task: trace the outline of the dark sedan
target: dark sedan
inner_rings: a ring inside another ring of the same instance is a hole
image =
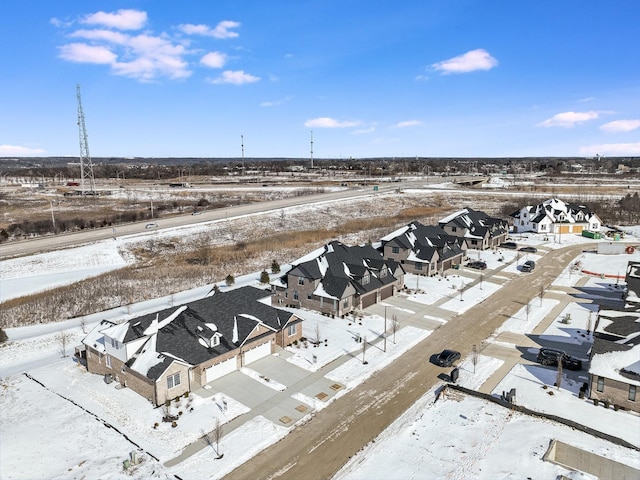
[[[461,353],[456,351],[445,349],[439,354],[437,356],[435,360],[438,365],[444,367],[450,367],[453,363],[459,359],[460,359]]]
[[[536,253],[538,248],[531,246],[520,247],[519,251],[529,253]]]
[[[500,247],[514,250],[518,248],[516,242],[509,241],[501,244],[500,243]]]

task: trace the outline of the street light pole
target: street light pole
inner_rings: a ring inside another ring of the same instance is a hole
[[[386,354],[386,349],[387,339],[386,335],[387,327],[387,306],[385,306],[384,309],[385,313],[384,314],[384,328],[383,335],[384,347],[383,349]]]

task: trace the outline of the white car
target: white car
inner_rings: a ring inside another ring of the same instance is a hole
[[[146,230],[147,229],[157,228],[159,226],[155,223],[150,223],[145,226]]]

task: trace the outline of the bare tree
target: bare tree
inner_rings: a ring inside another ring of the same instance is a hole
[[[560,355],[558,355],[557,361],[557,365],[556,384],[558,390],[559,390],[561,385],[562,379],[562,359]]]
[[[367,343],[366,336],[362,338],[362,362],[365,366],[368,362],[365,359],[365,355],[367,347]]]
[[[80,320],[80,326],[83,334],[87,334],[87,324],[86,317],[82,316]]]
[[[221,453],[220,454],[219,443],[222,437],[222,427],[218,418],[216,418],[216,422],[214,427],[209,433],[205,435],[205,440],[214,450],[216,454],[216,459],[220,459],[225,455]]]
[[[473,373],[475,374],[476,367],[478,362],[478,349],[476,344],[473,344],[472,349],[472,362],[474,369]]]
[[[479,277],[479,287],[481,291],[482,289],[482,287],[484,278],[484,274],[481,273]]]
[[[527,323],[529,319],[529,315],[531,310],[531,304],[529,303],[527,303],[524,308],[525,308],[526,319]]]
[[[56,337],[58,343],[59,351],[63,357],[67,358],[67,347],[72,338],[72,333],[64,331],[59,333]]]
[[[398,329],[399,325],[396,314],[392,315],[391,329],[393,336],[393,342],[395,345],[396,341],[396,333]]]
[[[544,285],[541,285],[539,294],[540,302],[540,306],[542,306],[543,298],[545,294],[546,290]]]
[[[316,322],[315,329],[314,334],[315,332],[316,345],[319,345],[321,341],[320,333],[320,329],[319,322]]]

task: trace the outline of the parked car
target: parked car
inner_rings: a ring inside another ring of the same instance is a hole
[[[461,354],[459,352],[452,350],[446,349],[436,356],[436,363],[440,366],[444,367],[448,367],[452,365],[456,361],[460,358]]]
[[[500,244],[500,247],[510,249],[517,249],[517,243],[512,241],[508,241]]]
[[[157,228],[158,225],[155,223],[149,223],[147,224],[146,224],[145,228],[148,229]]]
[[[561,360],[563,368],[571,370],[582,370],[582,361],[579,359],[571,356],[560,350],[548,348],[541,348],[537,356],[537,361],[543,365],[557,365],[559,359]]]
[[[529,260],[525,262],[524,263],[521,267],[521,271],[524,272],[530,272],[534,270],[535,268],[535,263],[533,260]]]
[[[526,247],[522,247],[518,250],[520,251],[528,253],[535,253],[537,252],[537,248],[532,246],[524,246]]]
[[[483,261],[474,261],[467,263],[467,267],[480,270],[484,270],[487,268],[487,264]]]

